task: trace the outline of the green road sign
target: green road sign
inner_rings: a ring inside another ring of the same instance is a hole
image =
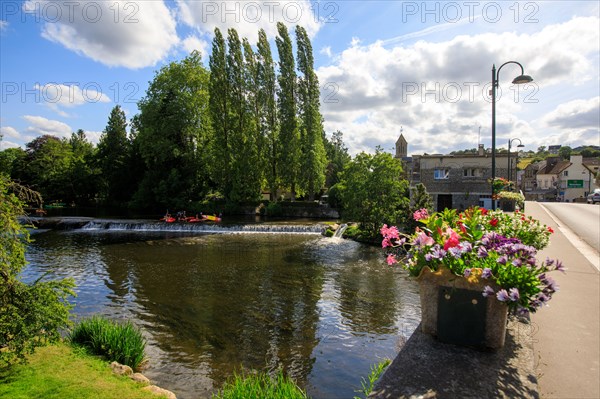
[[[583,188],[583,180],[568,180],[567,183],[567,188]]]

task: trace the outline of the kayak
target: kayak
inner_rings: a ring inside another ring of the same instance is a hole
[[[219,222],[221,221],[221,218],[218,217],[213,215],[205,215],[207,216],[202,216],[207,220]]]
[[[169,216],[168,217],[164,217],[159,220],[164,221],[168,223],[172,223],[176,221],[177,220],[173,217]]]

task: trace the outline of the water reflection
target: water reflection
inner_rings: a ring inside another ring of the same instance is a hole
[[[28,279],[52,269],[55,276],[74,276],[78,285],[77,314],[101,313],[116,318],[129,318],[142,327],[149,342],[150,367],[144,372],[159,385],[176,392],[179,399],[206,397],[236,370],[242,367],[256,369],[281,367],[307,389],[312,397],[352,397],[360,382],[360,376],[368,374],[369,366],[383,356],[394,356],[399,334],[410,334],[418,322],[417,294],[414,286],[406,282],[402,274],[383,263],[380,251],[353,242],[329,239],[314,235],[282,234],[222,234],[193,236],[138,233],[81,233],[50,232],[36,236],[36,242],[28,251],[29,266],[25,274]]]

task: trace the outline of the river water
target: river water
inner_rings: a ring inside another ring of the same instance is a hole
[[[98,313],[117,320],[130,320],[141,328],[147,342],[148,366],[142,372],[159,386],[172,391],[181,399],[209,398],[234,372],[244,370],[275,370],[280,367],[314,398],[352,398],[360,387],[360,378],[368,375],[370,366],[386,357],[393,359],[401,341],[407,339],[420,322],[420,312],[417,287],[404,272],[386,265],[380,249],[337,238],[327,238],[315,233],[226,232],[219,233],[90,228],[66,231],[37,232],[27,251],[28,265],[22,276],[28,282],[48,272],[47,278],[73,277],[77,284],[74,313],[76,319]]]

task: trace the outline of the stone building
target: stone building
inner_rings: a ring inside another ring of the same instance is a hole
[[[450,155],[432,154],[415,155],[406,158],[405,167],[411,186],[421,183],[425,185],[426,189],[433,199],[435,209],[440,211],[446,208],[465,209],[471,206],[492,207],[491,192],[491,165],[492,161],[491,152],[485,151],[483,145],[479,145],[478,152],[473,154]],[[496,177],[508,177],[508,157],[506,153],[500,154],[496,153]]]

